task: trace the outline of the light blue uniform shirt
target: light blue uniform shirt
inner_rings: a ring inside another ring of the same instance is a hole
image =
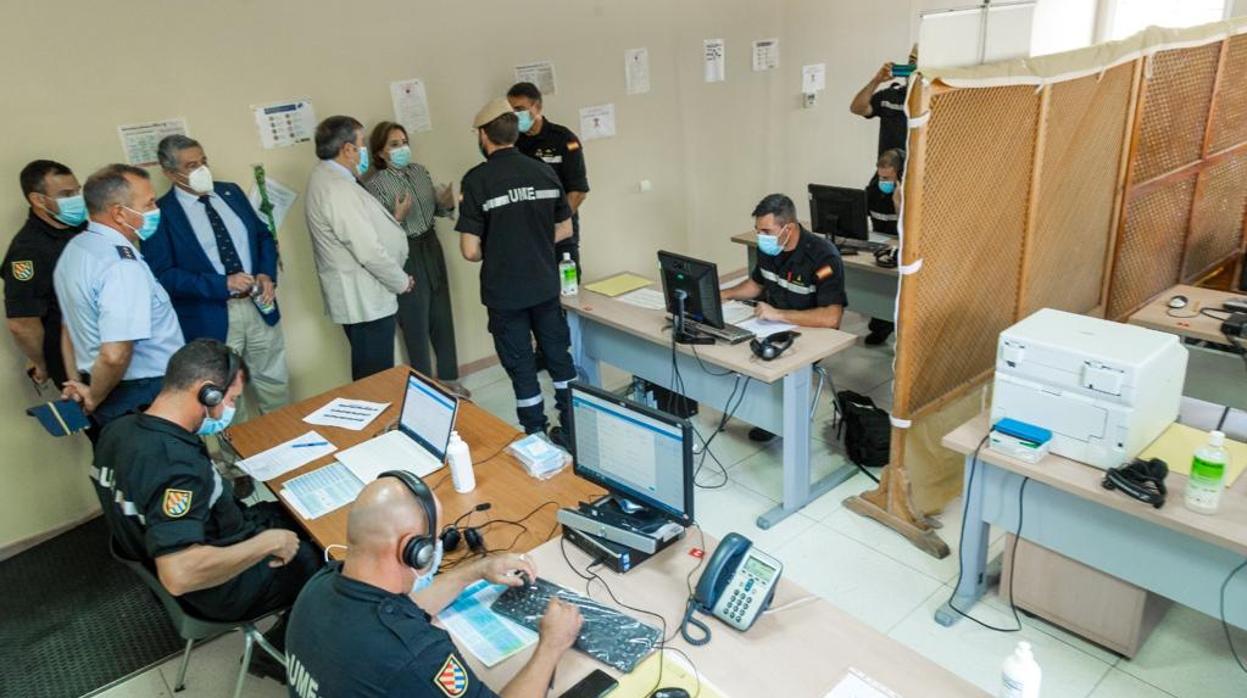
[[[183,335],[168,294],[157,281],[136,247],[118,231],[92,220],[85,231],[72,239],[66,246],[55,268],[53,282],[66,326],[73,342],[77,369],[85,374],[91,371],[103,342],[133,341],[133,354],[122,381],[163,376],[172,354],[184,344]]]
[[[175,195],[186,215],[198,241],[217,274],[226,274],[221,260],[216,237],[207,214],[205,205],[199,202],[199,198],[175,186]],[[228,203],[214,191],[209,195],[211,204],[222,220],[238,254],[244,272],[253,273],[250,245],[245,224]]]

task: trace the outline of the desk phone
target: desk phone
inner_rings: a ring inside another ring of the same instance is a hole
[[[783,566],[780,561],[756,548],[748,538],[733,532],[724,537],[707,564],[689,604],[681,630],[684,639],[695,646],[704,644],[710,640],[710,629],[692,616],[694,611],[712,614],[738,630],[748,630],[762,613],[770,606]],[[701,631],[701,637],[694,637],[688,632],[691,626]]]

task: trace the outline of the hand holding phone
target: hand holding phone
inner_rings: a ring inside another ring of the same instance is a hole
[[[616,680],[600,669],[596,669],[591,673],[560,696],[560,698],[601,698],[609,694],[619,684]]]

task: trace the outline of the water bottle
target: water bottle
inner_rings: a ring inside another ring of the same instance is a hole
[[[1184,502],[1187,508],[1200,514],[1215,514],[1218,510],[1222,492],[1225,484],[1225,472],[1228,461],[1228,454],[1224,447],[1225,437],[1224,432],[1212,431],[1206,444],[1195,451],[1185,492]]]
[[[564,296],[573,296],[578,294],[578,276],[576,264],[570,257],[570,253],[564,252],[562,261],[558,265],[559,273],[561,281],[561,294]]]
[[[1022,640],[1017,645],[1014,651],[1005,661],[1002,667],[1002,682],[998,698],[1039,698],[1042,672],[1033,655],[1030,643]]]
[[[476,485],[473,466],[468,445],[464,442],[456,431],[452,431],[447,451],[447,458],[450,468],[453,487],[457,493],[466,493],[472,491]]]
[[[256,306],[263,315],[268,315],[275,311],[275,303],[271,301],[266,303],[262,298],[263,294],[260,285],[257,283],[252,286],[250,294],[251,298]]]

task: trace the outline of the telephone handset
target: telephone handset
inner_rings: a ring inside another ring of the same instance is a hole
[[[770,605],[783,567],[780,561],[758,550],[748,538],[736,533],[729,533],[720,543],[708,562],[687,607],[680,634],[692,645],[703,645],[710,640],[710,630],[705,624],[693,617],[694,612],[711,613],[738,630],[747,630]],[[703,635],[699,638],[691,637],[688,631],[689,625],[698,628]]]

